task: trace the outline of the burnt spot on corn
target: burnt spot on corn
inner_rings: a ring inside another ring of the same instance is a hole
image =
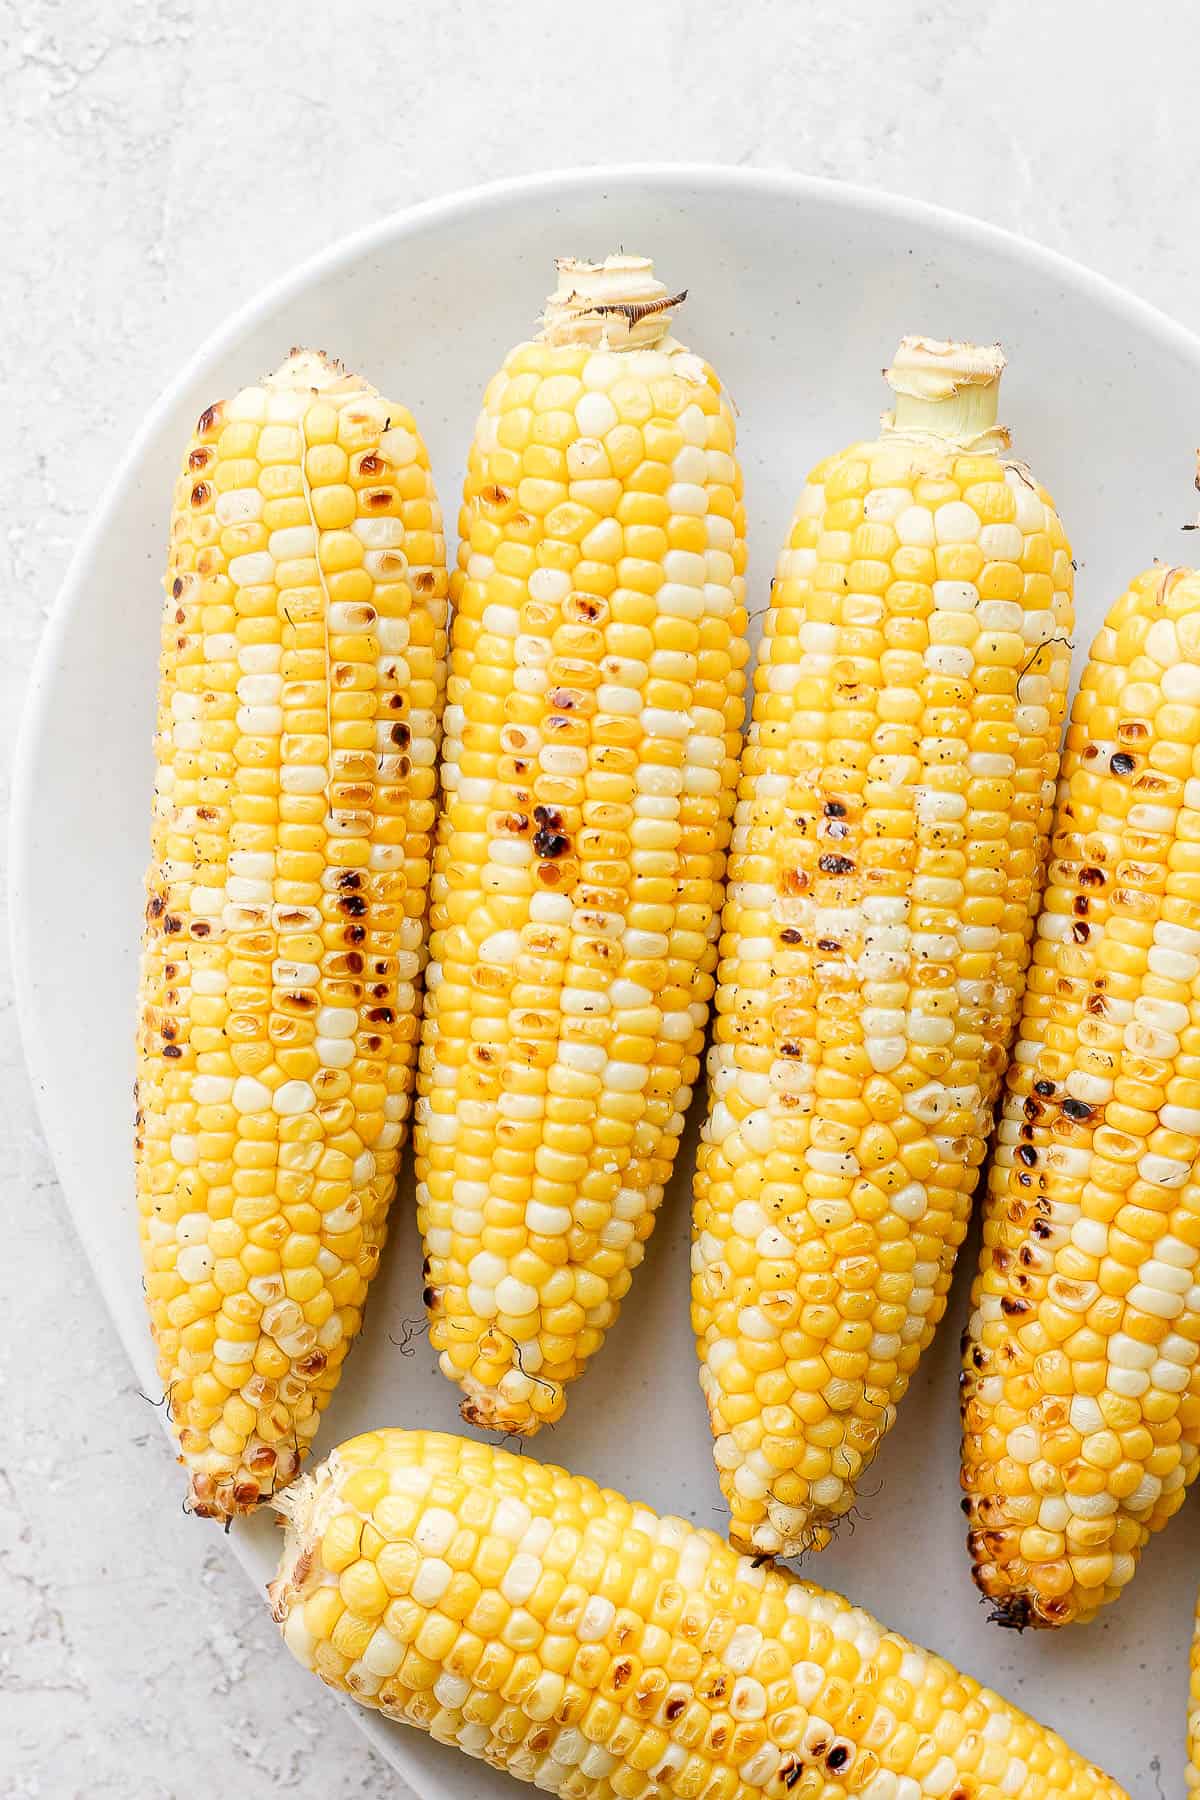
[[[1080,869],[1078,878],[1081,885],[1087,887],[1099,887],[1105,885],[1106,877],[1102,870],[1091,865],[1086,865]]]
[[[1014,1318],[1022,1317],[1031,1310],[1031,1303],[1025,1300],[1006,1295],[1001,1300],[1001,1310],[1007,1317]]]
[[[509,490],[497,483],[486,484],[480,491],[479,498],[484,505],[491,506],[503,506],[512,498]]]
[[[190,502],[193,507],[200,507],[205,506],[211,497],[212,491],[210,486],[207,482],[201,481],[193,485],[190,496]]]
[[[199,939],[207,938],[211,932],[211,925],[205,920],[194,920],[190,926],[190,936]]]
[[[855,865],[852,859],[843,855],[832,853],[825,853],[818,859],[818,866],[824,873],[836,876],[848,875],[854,872]]]
[[[1030,1144],[1021,1144],[1018,1148],[1016,1154],[1027,1167],[1032,1168],[1037,1165],[1037,1150]]]
[[[1111,756],[1109,766],[1111,771],[1115,776],[1122,777],[1129,775],[1134,771],[1136,765],[1135,758],[1127,752],[1119,751]]]
[[[826,1758],[826,1766],[835,1774],[846,1766],[850,1759],[851,1750],[848,1745],[841,1743],[835,1743],[830,1749]]]
[[[1003,1628],[1022,1632],[1037,1622],[1032,1604],[1028,1596],[1023,1594],[1009,1594],[995,1601],[989,1616],[989,1621]]]
[[[553,859],[560,857],[570,848],[570,840],[567,836],[543,827],[535,833],[532,841],[534,851],[540,858]]]
[[[359,472],[364,475],[369,476],[381,473],[385,465],[383,460],[375,451],[366,451],[359,459]]]
[[[361,875],[356,871],[347,871],[338,876],[338,887],[344,890],[358,890],[361,886]]]
[[[182,1050],[180,1046],[168,1043],[164,1045],[162,1053],[164,1057],[174,1060],[182,1057]]]
[[[1076,1122],[1083,1122],[1090,1119],[1093,1115],[1093,1108],[1086,1103],[1075,1098],[1067,1097],[1062,1104],[1062,1110],[1066,1117]]]
[[[174,934],[179,933],[182,929],[182,922],[180,918],[174,915],[167,914],[164,919],[163,925],[164,931],[168,934]]]
[[[353,893],[347,895],[338,902],[338,910],[347,917],[356,918],[364,916],[368,910],[367,901],[362,895]]]

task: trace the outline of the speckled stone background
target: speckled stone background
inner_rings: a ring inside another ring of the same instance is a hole
[[[1024,232],[1108,273],[1188,323],[1195,321],[1200,245],[1195,229],[1200,120],[1195,94],[1200,15],[1184,0],[1131,12],[1123,0],[1019,0],[993,8],[951,0],[624,0],[350,6],[241,0],[0,1],[0,297],[7,391],[0,417],[0,578],[3,584],[0,745],[7,769],[30,658],[73,546],[117,456],[154,395],[215,322],[285,268],[380,214],[461,185],[545,167],[655,158],[783,166],[923,196]],[[214,1536],[181,1518],[178,1479],[156,1419],[138,1394],[71,1231],[31,1113],[5,968],[0,974],[0,1186],[6,1230],[0,1363],[0,1789],[6,1800],[188,1800],[234,1794],[405,1798],[344,1715],[277,1651],[269,1618]],[[1180,1748],[1163,1746],[1158,1796],[1180,1792]]]

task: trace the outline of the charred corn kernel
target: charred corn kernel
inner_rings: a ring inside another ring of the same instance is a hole
[[[412,1089],[446,649],[447,579],[441,525],[425,450],[411,416],[321,356],[295,351],[272,377],[202,414],[175,491],[163,619],[153,836],[141,973],[138,1061],[137,1175],[146,1286],[160,1371],[198,1513],[226,1518],[250,1508],[296,1474],[360,1321],[368,1284],[378,1263]]]
[[[1068,676],[1073,574],[1058,514],[996,426],[999,351],[906,340],[889,375],[898,400],[878,439],[838,454],[812,471],[778,564],[756,676],[753,722],[743,758],[721,946],[708,1108],[695,1184],[692,1317],[733,1542],[765,1554],[821,1547],[847,1510],[944,1309],[1016,1017],[1038,902]],[[1052,564],[1045,589],[1030,593],[1023,561],[1043,538]],[[757,1377],[771,1369],[770,1416]]]
[[[434,1433],[385,1430],[343,1446],[278,1499],[289,1525],[271,1603],[286,1643],[300,1662],[361,1702],[570,1800],[605,1800],[654,1792],[724,1800],[862,1794],[869,1800],[952,1793],[992,1800],[1121,1800],[1123,1789],[1005,1701],[838,1597],[742,1556],[721,1538],[563,1472],[479,1443]],[[409,1599],[380,1611],[387,1575],[372,1583],[364,1573],[368,1532],[386,1539],[397,1500],[408,1509],[407,1541],[383,1543],[378,1560],[407,1551]],[[362,1535],[364,1560],[337,1571],[324,1558],[338,1520],[349,1515]],[[387,1480],[365,1519],[346,1490],[364,1464]],[[471,1610],[452,1604],[455,1555],[475,1579]]]
[[[697,1075],[710,999],[744,700],[744,520],[731,410],[711,369],[669,335],[675,305],[643,259],[619,257],[597,266],[562,262],[539,338],[516,348],[488,387],[469,462],[462,513],[442,780],[445,799],[435,851],[430,965],[414,1134],[431,1340],[471,1422],[527,1435],[563,1413],[566,1387],[600,1345],[645,1251]]]
[[[1113,608],[1092,647],[1068,729],[1046,890],[985,1205],[983,1247],[965,1349],[962,1474],[975,1579],[1005,1624],[1053,1626],[1092,1616],[1130,1581],[1147,1538],[1175,1512],[1197,1471],[1200,1322],[1200,1117],[1194,1053],[1200,1014],[1200,874],[1180,852],[1200,827],[1200,574],[1157,566],[1139,577]],[[1015,1472],[1040,1470],[1034,1517],[1014,1509],[1026,1489]]]

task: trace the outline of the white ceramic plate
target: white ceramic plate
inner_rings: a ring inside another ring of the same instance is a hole
[[[22,1025],[42,1123],[82,1240],[143,1386],[155,1381],[140,1293],[130,1148],[133,998],[151,779],[151,737],[162,561],[176,459],[199,410],[270,368],[294,342],[324,346],[413,408],[427,437],[450,528],[465,453],[484,383],[509,345],[531,331],[559,254],[600,255],[619,244],[653,254],[666,281],[691,290],[680,334],[716,364],[736,401],[749,511],[752,607],[762,607],[777,545],[807,467],[819,456],[871,432],[887,394],[878,375],[903,331],[1003,341],[1011,359],[1001,407],[1017,443],[1056,495],[1079,559],[1079,641],[1086,643],[1126,578],[1154,557],[1185,561],[1193,447],[1200,429],[1200,342],[1143,304],[1047,251],[953,215],[837,185],[753,170],[655,167],[550,175],[475,191],[406,212],[333,248],[245,309],[200,351],[148,417],[87,532],[56,605],[35,670],[17,767],[12,854],[15,965]],[[948,1316],[866,1488],[859,1524],[808,1569],[1052,1723],[1146,1800],[1181,1791],[1188,1635],[1198,1543],[1194,1516],[1153,1544],[1130,1595],[1091,1631],[1019,1638],[990,1626],[969,1578],[957,1489],[957,1345],[972,1254],[967,1248]],[[530,1450],[710,1526],[723,1524],[687,1323],[688,1187],[695,1121],[631,1303],[558,1427]],[[424,1340],[403,1356],[395,1341],[421,1309],[411,1173],[406,1169],[368,1326],[329,1413],[319,1446],[378,1423],[457,1427],[455,1393],[436,1372]],[[515,1795],[513,1783],[413,1733],[356,1712],[374,1743],[424,1800]],[[264,1518],[227,1540],[258,1583],[266,1581],[278,1540]]]

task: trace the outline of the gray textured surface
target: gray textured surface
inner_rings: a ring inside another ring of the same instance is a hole
[[[1070,0],[1052,10],[1026,0],[989,12],[958,3],[756,0],[590,6],[449,4],[337,11],[302,0],[286,9],[227,1],[16,5],[0,0],[1,300],[10,381],[0,434],[0,565],[6,634],[0,665],[0,747],[7,767],[28,665],[47,609],[90,508],[145,407],[202,335],[279,271],[381,213],[463,184],[548,166],[662,157],[784,166],[871,183],[971,211],[1074,254],[1191,323],[1200,249],[1189,229],[1200,127],[1193,91],[1200,22],[1185,3],[1160,4],[1134,34],[1113,0]],[[67,1223],[31,1114],[4,970],[0,996],[0,1190],[9,1230],[0,1372],[6,1413],[0,1462],[0,1792],[17,1800],[191,1800],[200,1794],[302,1791],[334,1800],[401,1794],[350,1724],[277,1650],[262,1608],[210,1533],[179,1516],[177,1475],[153,1415],[138,1394]]]

